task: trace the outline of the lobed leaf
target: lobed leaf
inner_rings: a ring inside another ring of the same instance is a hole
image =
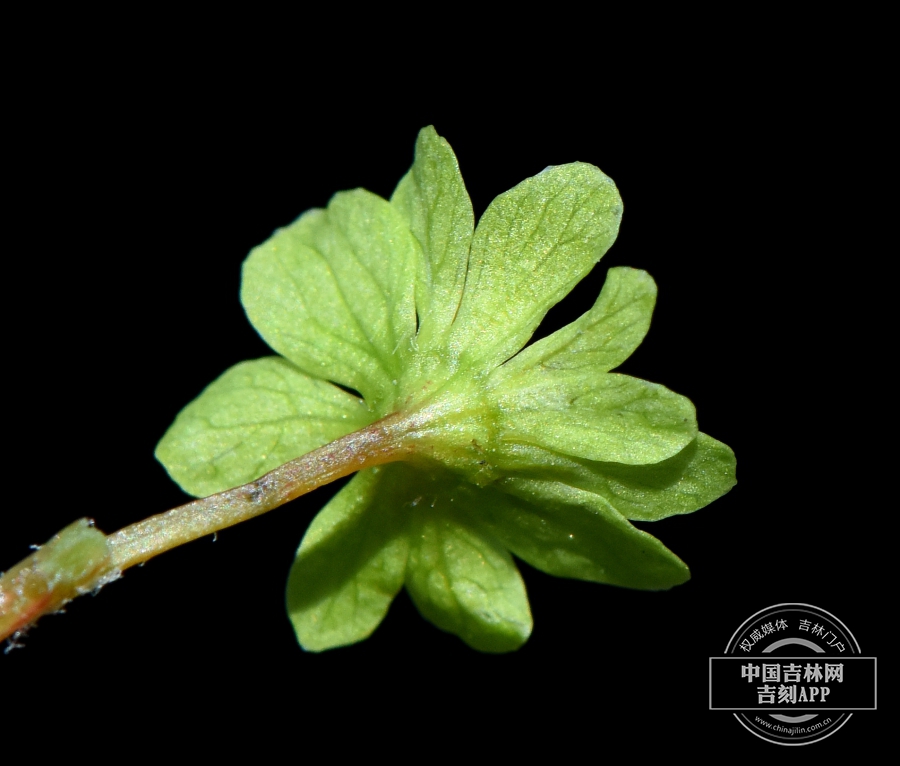
[[[539,365],[554,369],[573,369],[585,367],[606,372],[622,364],[642,342],[649,328],[657,292],[655,283],[647,272],[626,267],[616,267],[609,270],[601,292],[594,306],[577,320],[526,348],[503,366],[511,372]]]
[[[532,631],[532,619],[523,581],[509,553],[499,541],[469,517],[457,510],[462,495],[452,491],[453,479],[449,479],[446,487],[438,494],[431,495],[426,489],[410,516],[410,548],[406,586],[420,613],[439,628],[457,635],[472,648],[488,652],[504,652],[516,649],[526,641]]]
[[[574,163],[547,169],[494,199],[479,222],[472,242],[464,291],[450,337],[448,354],[457,357],[476,372],[495,367],[523,347],[549,309],[564,297],[590,270],[612,244],[617,233],[622,210],[621,199],[612,181],[593,165]]]
[[[391,467],[361,471],[319,512],[306,532],[290,571],[287,589],[288,614],[300,643],[307,650],[320,651],[357,642],[366,638],[377,628],[404,582],[408,545],[402,506],[397,500],[403,487],[395,481],[401,472]]]
[[[503,442],[530,444],[588,460],[633,464],[655,463],[675,455],[696,437],[697,429],[694,407],[689,400],[659,385],[624,375],[598,371],[589,367],[555,369],[538,366],[516,375],[507,375],[494,391],[500,415],[498,424]]]
[[[465,282],[469,253],[474,227],[474,216],[470,200],[460,173],[456,157],[448,143],[430,126],[420,131],[416,144],[414,165],[398,185],[390,202],[404,217],[420,245],[422,254],[416,273],[415,301],[419,320],[417,343],[419,351],[423,353],[438,349],[456,314]]]
[[[288,611],[300,643],[312,652],[353,643],[372,634],[404,583],[423,616],[480,651],[503,652],[520,647],[531,634],[532,620],[524,585],[510,552],[549,574],[645,589],[665,589],[689,579],[686,565],[656,539],[628,523],[694,511],[728,491],[734,483],[734,455],[728,447],[698,432],[692,403],[661,386],[611,372],[635,350],[649,329],[657,288],[645,271],[612,268],[594,306],[574,323],[520,351],[544,316],[595,264],[614,241],[623,209],[613,181],[583,162],[549,168],[494,200],[473,232],[474,217],[455,154],[431,126],[419,132],[413,165],[388,202],[362,189],[336,195],[325,210],[311,210],[251,252],[244,266],[241,298],[252,324],[283,357],[249,361],[227,371],[182,412],[157,447],[157,455],[185,491],[205,495],[246,483],[275,467],[401,408],[419,424],[409,442],[422,462],[369,469],[358,473],[315,518],[300,546],[287,584]],[[364,402],[326,381],[358,390]]]
[[[500,487],[508,493],[483,504],[485,519],[493,533],[517,556],[536,568],[549,574],[634,588],[656,590],[669,588],[687,581],[690,575],[686,565],[657,539],[633,526],[608,503],[598,496],[558,482],[515,478],[500,481]]]
[[[311,378],[280,357],[268,357],[241,363],[229,369],[183,409],[156,447],[156,457],[185,492],[197,496],[207,496],[251,481],[279,466],[345,434],[366,426],[373,418],[363,402],[329,383]]]
[[[330,380],[361,392],[370,406],[379,411],[389,409],[396,396],[396,387],[415,332],[414,282],[420,248],[403,218],[387,201],[362,189],[335,195],[326,210],[311,210],[253,250],[244,265],[241,298],[251,322],[267,343],[309,375]]]
[[[631,465],[599,462],[575,458],[531,445],[515,445],[507,450],[505,467],[519,477],[557,481],[596,494],[627,518],[642,521],[656,521],[673,515],[690,513],[702,508],[728,492],[735,484],[735,458],[731,448],[700,432],[695,439],[676,455],[655,464]]]

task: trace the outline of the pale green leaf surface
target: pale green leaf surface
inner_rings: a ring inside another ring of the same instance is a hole
[[[251,252],[244,266],[241,295],[248,317],[269,345],[310,375],[330,380],[361,392],[369,404],[377,410],[389,407],[415,330],[414,284],[419,248],[403,217],[388,202],[362,189],[335,195],[326,210],[311,210]]]
[[[504,652],[516,649],[526,641],[532,630],[532,619],[523,581],[508,551],[491,535],[453,506],[461,499],[451,491],[452,483],[432,496],[426,490],[410,516],[410,547],[406,586],[420,613],[439,628],[457,635],[472,648],[489,652]]]
[[[402,471],[390,467],[361,471],[334,497],[316,517],[304,537],[290,572],[287,589],[288,613],[300,643],[307,650],[320,651],[357,642],[369,636],[384,618],[393,599],[403,585],[408,551],[407,534],[401,501],[403,485],[396,482]]]
[[[654,537],[636,528],[599,496],[557,482],[506,478],[499,485],[509,494],[484,503],[484,517],[490,528],[514,554],[536,568],[552,575],[586,580],[633,588],[653,590],[666,589],[685,582],[690,576],[686,565]]]
[[[659,385],[624,375],[597,371],[591,368],[553,369],[539,366],[504,378],[495,391],[501,416],[499,423],[503,441],[531,444],[577,457],[600,461],[633,464],[655,463],[675,455],[696,437],[697,429],[694,407],[689,400]]]
[[[400,182],[391,199],[391,204],[402,213],[420,244],[422,252],[416,275],[416,305],[419,317],[418,348],[422,354],[434,350],[450,327],[458,308],[466,278],[466,270],[474,225],[474,216],[470,200],[461,177],[457,160],[447,141],[439,136],[432,126],[421,130],[417,139],[414,165]]]
[[[687,567],[655,538],[631,525],[626,517],[648,521],[698,509],[734,485],[734,456],[726,446],[698,432],[692,403],[662,386],[609,372],[631,355],[648,330],[656,296],[655,283],[644,271],[612,268],[595,306],[569,326],[521,351],[548,310],[587,274],[614,241],[623,209],[613,181],[584,162],[549,168],[494,200],[473,232],[472,208],[451,147],[430,127],[419,133],[414,164],[388,202],[364,190],[337,194],[325,210],[311,210],[252,251],[244,266],[241,297],[249,318],[265,340],[284,357],[247,362],[226,372],[181,413],[156,450],[158,457],[187,492],[206,495],[254,480],[273,468],[398,410],[412,428],[405,445],[424,461],[363,470],[316,516],[298,551],[287,586],[288,611],[301,645],[315,652],[360,641],[377,628],[404,583],[422,615],[477,649],[498,653],[519,648],[531,633],[532,621],[525,588],[511,554],[550,574],[645,589],[665,589],[689,579]],[[358,390],[364,402],[326,381]]]
[[[691,513],[709,504],[729,491],[735,484],[735,458],[731,448],[700,432],[695,439],[675,456],[654,464],[631,465],[583,460],[530,445],[515,445],[507,451],[504,467],[519,477],[554,480],[597,494],[628,519],[643,521],[655,521],[674,515]]]
[[[350,432],[368,425],[373,417],[363,402],[328,382],[311,378],[280,357],[269,357],[241,363],[229,369],[183,409],[157,446],[156,456],[176,482],[188,493],[197,496],[206,496],[252,481],[278,466]]]
[[[475,366],[490,368],[503,362],[524,346],[548,310],[565,296],[591,269],[611,245],[617,233],[622,210],[621,199],[612,181],[594,166],[582,162],[548,168],[496,198],[479,221],[472,243],[464,292],[452,329],[449,352]]]
[[[525,349],[504,365],[510,372],[538,365],[555,369],[570,369],[588,367],[598,371],[609,371],[623,363],[641,343],[649,328],[657,292],[655,283],[647,272],[626,267],[610,268],[598,299],[593,307],[578,319],[549,336],[538,341]]]

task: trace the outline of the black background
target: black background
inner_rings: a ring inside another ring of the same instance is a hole
[[[51,83],[14,99],[8,182],[16,192],[7,209],[11,247],[7,261],[7,496],[0,522],[0,566],[9,566],[74,518],[90,515],[107,532],[186,501],[153,457],[154,446],[179,410],[231,364],[270,353],[245,319],[238,298],[240,264],[251,247],[336,191],[361,186],[387,197],[410,164],[417,130],[432,122],[455,149],[478,216],[494,196],[550,165],[578,160],[596,164],[616,181],[626,205],[620,238],[599,265],[547,319],[542,334],[569,321],[592,305],[610,265],[643,267],[657,280],[660,298],[648,338],[621,370],[665,385],[695,401],[701,429],[735,449],[739,484],[730,494],[695,514],[645,526],[691,566],[692,581],[669,592],[647,593],[551,578],[522,564],[535,622],[533,637],[519,652],[503,656],[480,655],[424,621],[402,593],[373,637],[359,645],[315,655],[299,650],[284,612],[282,591],[292,556],[311,518],[335,491],[331,486],[258,519],[169,553],[32,629],[22,648],[0,657],[1,695],[28,708],[57,695],[107,732],[130,732],[148,747],[163,746],[144,735],[162,720],[199,746],[208,717],[222,742],[238,736],[281,745],[296,756],[326,731],[333,745],[404,753],[411,735],[425,735],[430,753],[450,744],[471,747],[481,737],[503,752],[540,741],[588,748],[598,760],[623,741],[633,754],[699,752],[725,747],[773,756],[780,748],[757,741],[728,714],[707,711],[707,657],[722,653],[731,633],[756,610],[781,602],[813,603],[846,622],[866,655],[886,653],[886,622],[878,609],[885,549],[879,539],[882,508],[860,419],[885,393],[868,383],[863,338],[858,183],[836,130],[821,134],[831,107],[817,95],[769,89],[767,80],[741,74],[728,85],[664,71],[629,89],[601,65],[596,77],[562,93],[532,78],[521,93],[506,81],[451,78],[414,86],[381,61],[350,79],[299,66],[271,80],[195,67],[175,76],[138,68],[121,81],[108,61],[95,69],[58,72]],[[821,749],[850,753],[880,735],[886,720],[878,712],[857,715]]]

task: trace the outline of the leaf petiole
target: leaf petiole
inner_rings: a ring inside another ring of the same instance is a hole
[[[328,483],[363,469],[402,459],[414,450],[406,438],[421,421],[418,417],[394,413],[366,427],[342,437],[278,467],[250,483],[196,500],[131,525],[105,536],[84,518],[68,526],[42,547],[0,577],[0,640],[16,636],[43,615],[57,611],[74,597],[90,592],[115,579],[125,570],[168,550],[262,514]]]

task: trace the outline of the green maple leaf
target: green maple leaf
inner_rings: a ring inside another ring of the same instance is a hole
[[[694,511],[728,491],[734,484],[734,456],[729,448],[698,431],[692,402],[659,385],[611,372],[635,350],[648,330],[657,288],[645,271],[612,268],[595,306],[571,325],[523,349],[545,314],[589,272],[615,239],[623,207],[616,187],[599,169],[581,162],[549,168],[495,199],[475,229],[473,212],[452,149],[431,127],[419,133],[414,164],[389,201],[363,190],[339,193],[324,210],[311,210],[250,253],[243,270],[242,302],[253,325],[279,356],[244,362],[227,371],[180,414],[157,448],[157,456],[177,482],[191,495],[208,495],[255,479],[278,465],[396,412],[415,422],[407,461],[362,470],[328,503],[309,526],[289,575],[288,612],[302,647],[316,651],[357,642],[374,631],[404,585],[423,616],[478,649],[500,653],[522,646],[533,628],[528,601],[513,555],[552,575],[644,589],[666,589],[689,579],[687,566],[655,538],[630,524]]]

